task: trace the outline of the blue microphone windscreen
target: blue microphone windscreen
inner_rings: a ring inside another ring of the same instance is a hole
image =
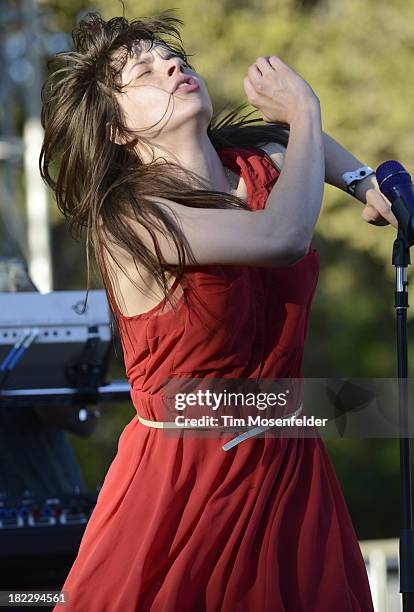
[[[411,177],[402,164],[394,159],[381,163],[376,170],[376,177],[381,192],[388,198],[392,191],[393,187],[406,183],[411,183]]]

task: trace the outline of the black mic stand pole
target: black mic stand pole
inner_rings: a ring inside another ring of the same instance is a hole
[[[403,612],[414,612],[414,536],[413,525],[410,433],[408,425],[408,387],[407,383],[408,371],[407,324],[408,292],[407,267],[410,263],[410,242],[406,233],[411,225],[411,215],[407,219],[407,211],[401,200],[397,199],[393,204],[392,211],[398,220],[398,234],[393,246],[392,265],[396,266],[396,287],[395,300],[397,331],[398,387],[399,419],[400,471],[400,541],[399,545],[400,587],[402,598]]]

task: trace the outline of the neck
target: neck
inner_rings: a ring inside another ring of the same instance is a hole
[[[197,139],[192,139],[188,138],[180,147],[180,142],[168,143],[164,143],[160,145],[151,144],[154,149],[155,157],[161,156],[169,162],[173,162],[195,173],[198,179],[202,181],[203,188],[207,190],[220,191],[236,195],[239,183],[239,177],[225,167],[206,133],[204,136]],[[147,154],[144,164],[149,161]],[[144,157],[141,151],[141,157]]]

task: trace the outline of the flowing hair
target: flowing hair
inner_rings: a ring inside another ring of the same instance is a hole
[[[123,16],[104,20],[97,11],[89,12],[72,31],[74,50],[57,53],[48,62],[49,75],[42,87],[42,108],[41,119],[45,134],[38,163],[42,178],[54,192],[58,208],[69,223],[71,236],[78,240],[86,229],[87,284],[85,306],[90,286],[90,249],[92,245],[109,302],[116,315],[122,314],[116,302],[102,248],[137,288],[136,279],[132,279],[110,250],[111,242],[132,257],[136,271],[145,269],[163,291],[165,300],[169,301],[167,278],[163,268],[174,269],[177,277],[181,278],[187,261],[195,261],[188,241],[174,222],[153,200],[164,198],[195,208],[250,208],[241,198],[223,192],[188,188],[191,182],[202,185],[195,174],[172,162],[154,160],[145,164],[134,147],[138,141],[151,149],[151,142],[128,128],[115,92],[122,93],[121,72],[135,45],[142,40],[163,45],[182,58],[191,70],[178,28],[183,22],[169,13],[176,9],[169,9],[155,16],[131,20]],[[253,125],[258,119],[248,119],[255,110],[239,117],[246,104],[241,104],[229,112],[220,121],[215,113],[206,131],[216,151],[224,147],[254,147],[260,143],[275,142],[288,146],[289,125],[281,122]],[[173,242],[177,250],[178,266],[170,266],[163,261],[154,227]],[[154,254],[131,228],[131,219],[147,230],[153,242]],[[118,145],[111,136],[115,132],[131,142]],[[167,43],[165,35],[173,39]]]

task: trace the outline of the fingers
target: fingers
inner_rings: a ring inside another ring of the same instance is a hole
[[[374,221],[380,221],[382,217],[386,222],[391,224],[394,228],[398,229],[398,222],[391,210],[391,204],[387,198],[377,189],[369,189],[366,194],[366,205],[364,208],[363,218],[369,222]],[[385,223],[377,223],[382,225]]]
[[[254,104],[257,98],[257,94],[255,89],[250,81],[249,77],[246,76],[243,80],[244,88],[245,89],[248,100],[250,103]]]
[[[367,205],[364,208],[361,214],[362,219],[370,224],[378,226],[382,226],[389,225],[388,221],[379,215],[378,211],[374,208]]]
[[[378,211],[382,217],[383,217],[392,225],[397,229],[398,229],[398,222],[394,214],[392,213],[390,204],[389,204],[387,199],[381,193],[382,197],[382,202],[379,208],[377,208]]]
[[[261,91],[262,85],[261,80],[263,75],[256,64],[252,64],[248,69],[248,76],[253,84],[257,91]]]
[[[275,70],[279,70],[283,71],[283,69],[288,68],[288,66],[279,56],[273,55],[272,56],[268,56],[269,63]]]
[[[269,61],[269,56],[261,56],[256,59],[255,63],[251,65],[248,69],[248,76],[254,89],[259,93],[263,92],[267,86],[263,82],[263,77],[270,72],[274,70],[272,66]]]
[[[259,70],[257,66],[254,64],[250,66],[247,73],[252,82],[254,82],[262,78],[262,74]]]
[[[366,204],[362,212],[361,216],[365,221],[371,224],[378,226],[383,226],[388,225],[391,223],[395,229],[398,229],[398,223],[394,215],[391,212],[391,219],[388,214],[384,210],[382,215],[377,208],[368,204]]]
[[[253,76],[254,74],[262,76],[271,71],[281,67],[281,60],[276,56],[261,56],[255,59],[255,63],[251,67],[256,70],[253,71]]]
[[[273,69],[272,65],[269,62],[269,56],[265,56],[263,57],[259,57],[257,58],[255,63],[259,70],[262,75],[265,74]]]

